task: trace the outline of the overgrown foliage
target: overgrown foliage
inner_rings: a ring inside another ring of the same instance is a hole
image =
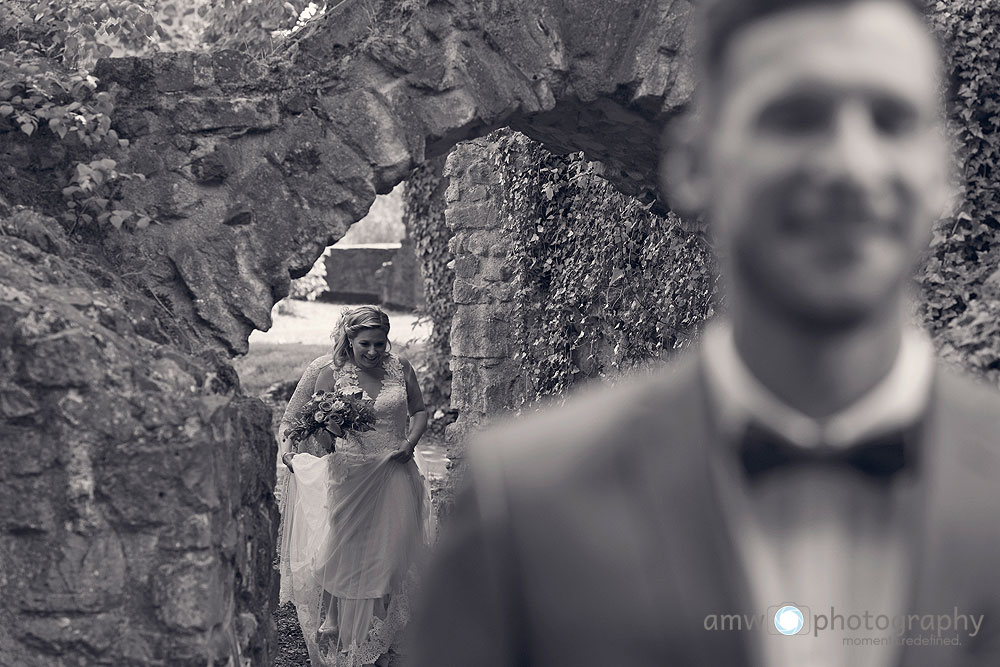
[[[197,50],[210,47],[243,49],[259,56],[273,51],[274,41],[319,13],[326,7],[301,0],[10,0],[0,18],[0,143],[13,146],[5,152],[20,155],[21,174],[7,175],[14,182],[0,191],[16,203],[41,204],[45,211],[64,220],[72,228],[142,229],[154,221],[146,212],[126,210],[115,202],[121,181],[142,176],[118,172],[115,151],[128,143],[113,130],[114,106],[110,94],[98,91],[98,80],[89,73],[99,57],[149,54],[159,50]],[[40,168],[32,158],[38,152],[59,156],[49,170]],[[62,192],[62,205],[53,205],[51,194]],[[16,196],[28,192],[41,193],[34,200]]]
[[[295,27],[325,11],[326,3],[304,0],[201,0],[200,4],[204,9],[203,18],[204,30],[201,36],[205,46],[212,48],[226,48],[239,49],[255,55],[266,55],[272,53],[282,37]]]
[[[530,403],[545,396],[562,394],[575,383],[588,378],[615,376],[620,371],[686,346],[695,336],[702,322],[712,314],[716,292],[716,274],[710,250],[701,234],[684,231],[676,216],[661,217],[634,199],[618,193],[600,174],[600,165],[586,160],[580,152],[566,156],[555,155],[518,133],[502,131],[493,135],[500,148],[495,155],[495,167],[502,199],[497,203],[504,234],[513,244],[509,257],[517,290],[514,300],[515,353],[528,381],[526,401]]]
[[[288,298],[309,301],[314,301],[328,291],[326,264],[327,256],[331,253],[328,247],[321,256],[316,260],[308,273],[300,278],[291,281]]]
[[[707,316],[715,289],[705,242],[612,191],[581,156],[556,157],[511,137],[496,164],[506,186],[505,221],[517,242],[516,262],[523,300],[518,317],[539,326],[523,331],[518,341],[526,368],[531,366],[535,396],[560,393],[578,377],[598,376],[683,344],[683,333]],[[97,58],[112,55],[145,55],[157,50],[237,48],[267,55],[283,32],[324,11],[327,3],[290,0],[9,0],[0,16],[0,146],[5,154],[0,194],[14,203],[35,204],[74,227],[140,228],[153,222],[144,211],[125,210],[116,203],[117,186],[132,175],[119,173],[114,155],[122,141],[113,130],[114,105],[89,72]],[[952,134],[960,148],[960,195],[957,209],[937,228],[929,257],[918,276],[923,296],[919,313],[944,355],[1000,382],[1000,199],[993,181],[1000,154],[1000,55],[995,47],[1000,23],[1000,0],[943,0],[934,6],[933,23],[943,37],[954,91],[949,101]],[[434,323],[434,347],[440,366],[428,380],[437,399],[445,399],[450,382],[448,336],[452,311],[450,257],[441,210],[424,210],[420,200],[438,186],[428,170],[411,178],[407,217],[428,281],[427,310]]]
[[[123,18],[117,19],[110,14],[106,3],[95,11],[84,11],[81,3],[58,3],[54,2],[26,4],[27,14],[9,14],[0,19],[0,34],[8,44],[0,56],[0,140],[9,146],[8,153],[22,156],[25,171],[32,171],[37,180],[28,182],[34,185],[46,180],[32,160],[32,153],[53,153],[64,158],[61,173],[58,164],[52,166],[58,172],[47,179],[47,186],[62,192],[63,206],[50,207],[46,212],[60,216],[74,226],[80,222],[139,227],[147,226],[151,219],[142,213],[119,209],[115,206],[113,194],[116,181],[134,176],[119,173],[113,156],[115,149],[128,144],[112,129],[113,101],[108,93],[97,91],[97,80],[84,69],[73,68],[78,61],[111,54],[112,48],[99,40],[111,30],[134,29],[133,12],[122,3]]]
[[[954,214],[941,221],[934,235],[930,256],[918,277],[923,296],[919,315],[933,335],[943,356],[1000,384],[1000,198],[996,184],[1000,159],[1000,55],[996,47],[1000,25],[1000,3],[996,0],[949,0],[936,3],[933,19],[938,33],[943,37],[953,90],[949,100],[950,130],[959,151],[959,201]]]
[[[511,257],[519,284],[515,302],[518,357],[529,381],[529,400],[563,393],[579,379],[604,375],[686,345],[702,321],[712,313],[716,287],[710,252],[701,237],[684,232],[672,217],[661,218],[612,190],[580,155],[554,156],[522,137],[508,133],[499,137],[503,148],[495,159],[503,198],[501,220],[516,245]],[[944,357],[996,382],[1000,381],[1000,201],[995,181],[1000,152],[1000,54],[995,47],[1000,29],[1000,0],[949,0],[936,3],[931,18],[943,41],[953,89],[948,99],[949,131],[958,148],[958,196],[954,212],[938,223],[927,260],[916,275],[922,291],[917,313]]]
[[[427,368],[422,379],[425,401],[433,413],[447,409],[450,403],[451,379],[450,359],[451,355],[450,334],[455,307],[452,294],[454,274],[451,264],[453,257],[448,245],[451,235],[444,218],[444,184],[441,173],[443,160],[438,159],[423,164],[412,171],[406,183],[404,194],[404,222],[408,235],[413,239],[424,282],[425,305],[422,312],[432,322],[432,330],[427,346]]]

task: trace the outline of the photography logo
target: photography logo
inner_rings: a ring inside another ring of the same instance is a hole
[[[793,604],[784,604],[777,607],[772,607],[769,611],[773,621],[774,631],[782,635],[789,636],[797,635],[805,630],[807,624],[809,613],[808,608],[800,607]]]

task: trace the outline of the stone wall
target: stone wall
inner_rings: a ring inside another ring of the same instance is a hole
[[[375,244],[336,246],[330,248],[325,260],[327,291],[321,298],[352,303],[376,303],[387,307],[411,310],[423,304],[422,279],[417,265],[413,243],[404,239],[400,244]]]
[[[0,595],[0,664],[4,667],[60,667],[72,665],[266,665],[276,641],[269,613],[276,600],[276,580],[271,567],[277,516],[273,500],[275,443],[270,436],[270,416],[259,401],[239,396],[237,378],[223,357],[182,355],[157,341],[161,305],[131,293],[120,277],[100,266],[71,256],[70,243],[54,221],[25,210],[0,220],[0,454]]]
[[[392,261],[399,249],[399,244],[387,244],[336,246],[330,248],[325,260],[328,291],[324,298],[352,303],[380,303],[382,296],[382,285],[377,275],[382,270],[385,263]]]
[[[656,144],[663,122],[684,105],[692,90],[688,0],[632,0],[620,11],[607,11],[607,0],[413,1],[376,0],[338,4],[265,60],[229,52],[179,53],[101,61],[94,72],[114,102],[113,127],[130,144],[114,155],[120,172],[143,174],[114,190],[122,208],[151,214],[157,224],[131,233],[101,227],[66,239],[57,222],[0,209],[4,230],[0,252],[0,386],[3,525],[0,546],[0,659],[18,667],[78,665],[271,665],[274,635],[270,620],[276,582],[269,566],[275,550],[274,460],[276,453],[266,408],[241,395],[228,356],[245,352],[250,331],[269,328],[271,307],[370,206],[377,193],[387,193],[417,165],[498,126],[509,125],[560,150],[582,150],[607,164],[609,178],[630,194],[656,196]],[[506,395],[503,280],[496,253],[503,248],[484,207],[488,177],[477,172],[478,183],[452,197],[460,305],[453,336],[457,385],[466,417],[452,431],[472,427]],[[33,184],[4,190],[12,201],[56,214],[63,205],[58,180],[31,177],[33,163],[70,167],[59,158],[60,140],[44,127],[27,139],[8,133],[27,153],[4,167],[3,182]],[[454,169],[477,168],[456,158]]]
[[[444,172],[449,181],[446,197],[445,219],[453,234],[451,248],[455,258],[455,278],[453,296],[456,308],[451,331],[452,407],[459,410],[458,420],[447,428],[447,448],[453,476],[457,479],[463,472],[466,441],[471,433],[483,427],[488,418],[514,406],[523,386],[520,366],[511,360],[510,319],[515,288],[511,283],[511,273],[506,264],[510,246],[498,229],[494,190],[497,186],[492,178],[490,156],[493,146],[486,138],[460,143],[448,157]]]
[[[418,264],[414,242],[412,238],[404,238],[399,248],[390,261],[376,272],[376,281],[381,287],[380,303],[387,307],[413,311],[423,306],[425,302],[422,273]]]

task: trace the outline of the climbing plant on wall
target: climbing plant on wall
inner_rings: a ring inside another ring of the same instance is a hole
[[[1000,384],[1000,198],[997,187],[997,169],[1000,164],[1000,81],[997,77],[1000,61],[996,45],[1000,28],[1000,3],[996,0],[950,0],[935,3],[932,19],[943,43],[952,86],[948,102],[951,135],[958,150],[958,200],[953,214],[940,221],[933,238],[929,258],[917,277],[922,289],[921,318],[934,337],[942,355]]]
[[[450,232],[445,223],[443,193],[445,186],[441,173],[443,159],[428,161],[414,169],[406,183],[404,194],[404,223],[409,237],[413,239],[424,282],[425,305],[422,312],[432,321],[432,331],[428,342],[427,367],[422,378],[425,401],[434,411],[448,408],[451,393],[450,347],[450,332],[455,308],[452,294],[454,274],[451,264],[453,256],[449,248]]]
[[[562,393],[581,377],[598,376],[686,344],[691,331],[712,312],[716,288],[709,250],[700,236],[684,232],[671,216],[663,218],[616,192],[599,177],[599,168],[578,154],[556,157],[522,136],[507,132],[498,134],[497,172],[504,192],[501,220],[516,245],[511,256],[518,282],[516,313],[518,355],[534,397]],[[917,313],[944,357],[1000,384],[1000,196],[995,182],[1000,150],[1000,55],[995,47],[1000,29],[1000,0],[946,0],[933,5],[930,19],[942,42],[952,88],[948,97],[949,131],[957,148],[958,193],[953,213],[939,222],[927,257],[916,277],[921,289]]]
[[[528,381],[527,401],[560,394],[583,379],[614,376],[617,372],[686,346],[713,311],[717,280],[711,253],[703,236],[683,229],[675,215],[661,216],[631,197],[620,194],[600,176],[600,165],[586,160],[580,152],[565,156],[554,155],[522,135],[504,129],[492,137],[498,144],[494,163],[502,197],[498,204],[503,231],[513,242],[509,257],[517,288],[514,310],[515,359],[520,363]]]
[[[144,211],[129,211],[117,205],[117,192],[122,181],[142,176],[119,172],[114,152],[126,142],[114,130],[114,101],[91,71],[100,57],[148,54],[160,50],[203,49],[209,46],[242,49],[258,55],[268,52],[281,29],[287,32],[322,9],[306,0],[261,0],[250,3],[234,0],[11,0],[0,14],[0,148],[8,155],[6,172],[0,180],[0,195],[14,202],[36,207],[66,222],[71,229],[99,230],[107,227],[141,229],[153,221]]]

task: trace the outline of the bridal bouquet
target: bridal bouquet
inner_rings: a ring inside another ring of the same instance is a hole
[[[362,432],[374,430],[375,416],[372,402],[364,399],[360,386],[338,387],[335,391],[316,392],[304,406],[289,428],[284,431],[284,436],[298,442],[323,429],[329,432],[334,438],[345,438],[348,431]]]

